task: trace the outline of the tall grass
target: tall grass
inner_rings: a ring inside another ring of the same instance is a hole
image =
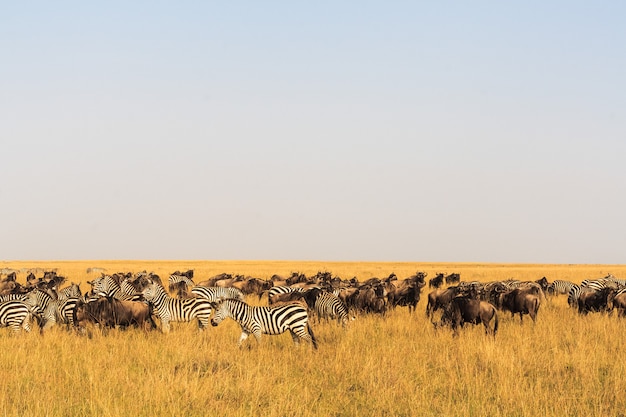
[[[235,347],[241,330],[231,320],[200,333],[195,323],[174,325],[171,334],[133,330],[102,333],[95,328],[87,338],[56,328],[41,336],[36,332],[14,336],[6,329],[0,329],[0,392],[4,393],[0,414],[6,416],[207,416],[385,416],[540,416],[619,416],[626,407],[626,365],[622,354],[626,323],[615,316],[592,314],[582,317],[568,307],[564,297],[554,298],[541,307],[537,323],[500,313],[500,331],[495,339],[484,334],[482,326],[468,326],[455,339],[449,329],[435,329],[425,316],[425,290],[417,312],[411,316],[406,308],[399,308],[385,316],[360,316],[344,330],[335,323],[312,324],[320,345],[317,351],[305,344],[295,348],[289,335],[264,336],[259,344],[251,337],[242,350]],[[385,276],[394,271],[401,278],[416,272],[460,272],[463,280],[526,279],[570,279],[576,282],[610,273],[626,277],[626,266],[593,266],[358,263],[203,262],[99,262],[42,262],[44,269],[55,268],[70,280],[83,282],[90,278],[85,268],[104,265],[109,272],[150,270],[165,278],[176,269],[194,268],[197,279],[224,271],[266,278],[275,273],[330,271],[345,278]],[[33,262],[0,264],[16,268],[38,266]]]

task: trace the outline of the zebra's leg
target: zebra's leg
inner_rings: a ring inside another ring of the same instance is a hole
[[[169,320],[167,319],[163,319],[162,317],[161,322],[162,332],[165,333],[169,333],[170,329]]]
[[[242,343],[248,338],[249,334],[249,333],[244,330],[242,332],[238,341],[238,347],[240,348],[242,347]],[[258,338],[257,339],[258,341]]]
[[[32,314],[28,313],[30,314],[27,314],[21,324],[21,328],[23,328],[26,332],[30,332],[31,330],[31,326]],[[19,333],[20,329],[19,324],[17,330]]]
[[[300,335],[295,333],[294,331],[290,329],[290,333],[293,341],[296,346],[299,346],[300,339],[301,337],[304,338],[304,337]]]

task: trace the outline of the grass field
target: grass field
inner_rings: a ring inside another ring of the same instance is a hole
[[[384,318],[372,315],[358,317],[346,330],[333,323],[313,323],[320,350],[303,345],[295,349],[289,335],[265,336],[258,345],[254,340],[241,350],[235,347],[241,330],[232,320],[200,333],[195,324],[174,324],[170,334],[134,330],[94,333],[90,339],[55,328],[42,336],[35,332],[13,336],[8,329],[0,329],[0,391],[5,396],[0,404],[0,416],[426,416],[623,416],[626,409],[626,363],[623,352],[626,322],[613,315],[592,314],[582,317],[568,307],[565,297],[551,299],[541,307],[536,325],[501,313],[498,338],[487,337],[481,327],[466,327],[456,339],[447,328],[436,331],[424,315],[426,287],[416,314],[410,315],[405,307],[397,309]],[[84,292],[90,288],[84,283],[100,273],[87,273],[88,268],[103,268],[109,273],[151,271],[165,279],[174,270],[194,269],[196,282],[222,272],[268,278],[273,274],[330,272],[343,278],[385,277],[394,271],[401,279],[422,270],[432,277],[438,272],[460,272],[462,280],[488,281],[506,279],[535,280],[542,277],[580,281],[609,274],[626,278],[626,265],[543,265],[505,264],[227,261],[116,261],[26,262],[0,262],[0,268],[53,270],[79,284]],[[19,273],[18,280],[25,281],[25,272]]]

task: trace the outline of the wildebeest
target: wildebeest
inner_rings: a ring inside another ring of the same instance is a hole
[[[446,276],[445,279],[446,284],[451,284],[460,282],[460,274],[458,273],[453,273]]]
[[[392,284],[392,275],[388,278],[385,285],[388,289],[388,300],[391,306],[391,307],[402,306],[408,306],[409,312],[410,313],[414,312],[420,299],[421,290],[425,285],[425,274],[418,272],[418,273],[405,279],[398,281],[393,273],[393,281],[397,281]]]
[[[550,284],[545,276],[540,279],[535,281],[535,283],[539,285],[544,293],[547,292],[547,291],[550,286]]]
[[[599,312],[612,310],[613,306],[613,303],[616,292],[614,288],[607,287],[597,291],[589,291],[581,293],[578,299],[578,312],[581,314],[586,314],[589,312]]]
[[[521,322],[523,320],[523,315],[528,313],[533,321],[536,321],[538,310],[541,304],[541,299],[530,290],[522,288],[516,288],[500,295],[500,305],[503,310],[510,311],[513,316],[519,312]]]
[[[388,305],[387,292],[382,282],[374,285],[363,285],[346,297],[344,302],[348,308],[354,308],[356,311],[368,313],[376,313],[384,315],[386,313]]]
[[[152,319],[150,308],[146,303],[140,302],[119,300],[112,297],[101,297],[96,300],[88,302],[81,300],[77,301],[73,314],[73,320],[74,326],[80,329],[84,328],[87,322],[97,324],[104,328],[127,327],[132,325],[145,330],[150,330],[156,328],[156,325]]]
[[[442,273],[438,273],[435,277],[429,280],[429,288],[438,288],[443,284],[444,278],[445,275]]]
[[[446,289],[438,289],[434,290],[428,294],[428,298],[426,310],[426,314],[429,319],[435,311],[441,308],[445,308],[450,302],[458,293],[459,289],[458,287],[450,287]]]
[[[458,335],[458,327],[464,327],[464,323],[478,324],[482,323],[484,325],[486,334],[491,334],[495,337],[498,330],[499,322],[497,311],[495,307],[490,303],[463,296],[459,296],[452,299],[445,309],[439,324],[435,327],[449,324],[454,332],[454,335]],[[493,329],[491,329],[489,322],[494,321]]]
[[[618,310],[618,317],[625,317],[626,315],[626,292],[620,291],[613,299],[613,308]]]

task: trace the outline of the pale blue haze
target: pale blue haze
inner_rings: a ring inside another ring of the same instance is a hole
[[[626,2],[335,2],[60,2],[0,2],[0,260],[71,259],[242,259],[582,263],[626,263],[626,24]]]

